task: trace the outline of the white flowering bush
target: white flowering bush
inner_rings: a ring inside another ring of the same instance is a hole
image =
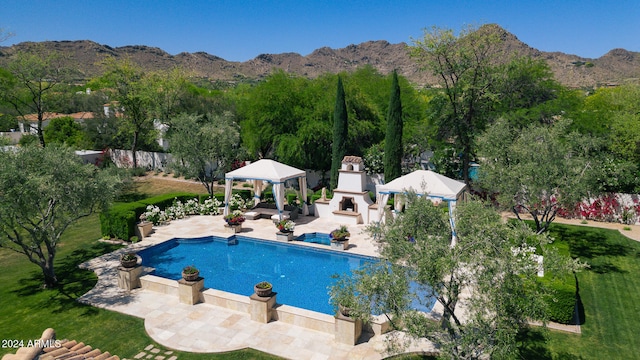
[[[165,207],[165,212],[170,219],[181,219],[185,217],[185,211],[184,206],[182,202],[176,199],[172,205],[166,208]]]
[[[151,222],[155,225],[163,224],[176,219],[181,219],[191,215],[218,215],[221,202],[215,198],[211,199],[208,199],[201,205],[197,199],[191,199],[183,203],[179,200],[175,199],[172,205],[162,210],[157,206],[153,205],[148,205],[144,214],[143,214],[147,221]]]
[[[229,205],[232,210],[242,210],[246,209],[249,205],[249,202],[244,200],[238,193],[232,195],[231,199],[229,201]]]
[[[200,203],[199,213],[202,215],[218,215],[219,213],[219,209],[222,205],[222,201],[221,203],[217,198],[210,199],[212,198],[205,200],[205,202],[201,204]]]
[[[164,212],[159,209],[159,207],[153,205],[149,205],[146,207],[146,211],[144,214],[146,220],[151,222],[155,225],[157,225],[161,223],[161,217],[165,215]]]
[[[200,214],[200,205],[198,200],[196,199],[189,199],[183,206],[183,208],[185,215],[189,216],[190,215],[195,215]]]

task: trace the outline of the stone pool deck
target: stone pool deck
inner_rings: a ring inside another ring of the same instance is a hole
[[[136,251],[177,237],[228,236],[233,235],[225,230],[221,216],[194,216],[174,221],[167,225],[155,227],[151,236],[138,243],[117,251],[86,262],[81,267],[92,270],[98,275],[98,282],[94,288],[80,298],[81,302],[145,319],[145,328],[150,337],[163,346],[177,350],[193,352],[225,352],[249,347],[285,358],[298,359],[381,359],[391,355],[384,352],[386,339],[392,336],[404,336],[399,331],[379,336],[364,333],[357,345],[351,346],[334,341],[334,335],[278,321],[274,321],[264,324],[252,321],[249,314],[204,303],[189,305],[179,303],[178,297],[142,289],[127,291],[118,288],[117,271],[120,254],[126,251]],[[363,225],[356,226],[350,225],[351,234],[348,252],[376,256],[376,248],[365,233]],[[275,240],[276,229],[271,220],[246,220],[240,235],[258,238]],[[312,217],[302,217],[296,220],[295,235],[313,232],[327,233],[339,225],[323,219]],[[412,343],[404,352],[431,352],[435,350],[433,344],[424,340]],[[304,246],[329,248],[325,245],[304,243]]]

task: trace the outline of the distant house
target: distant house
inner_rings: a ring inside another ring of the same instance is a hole
[[[42,127],[43,129],[49,124],[51,120],[55,118],[68,117],[72,117],[76,122],[81,123],[88,119],[94,118],[94,114],[91,112],[81,112],[69,114],[53,113],[48,112],[43,114],[43,120]],[[19,126],[20,133],[26,133],[37,134],[37,130],[38,114],[29,114],[18,118]]]

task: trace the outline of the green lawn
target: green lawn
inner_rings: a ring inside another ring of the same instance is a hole
[[[143,320],[77,303],[76,299],[90,289],[97,282],[94,273],[76,268],[79,263],[116,249],[116,246],[103,244],[96,241],[100,236],[98,215],[83,219],[67,231],[58,249],[56,268],[61,285],[58,289],[44,290],[40,287],[42,280],[40,270],[21,255],[0,248],[0,339],[31,339],[39,337],[45,328],[53,327],[60,338],[75,339],[120,356],[131,358],[149,344],[155,344],[144,332]],[[582,335],[577,335],[533,329],[523,336],[527,359],[640,359],[640,338],[636,329],[640,328],[640,243],[628,239],[616,231],[554,224],[550,231],[557,240],[568,243],[571,254],[590,264],[591,268],[578,274],[580,299],[583,316]],[[273,359],[268,355],[251,349],[223,354],[198,354],[175,352],[179,359]],[[16,349],[0,349],[0,356]]]
[[[55,329],[59,339],[74,339],[123,357],[132,358],[150,343],[162,348],[147,336],[141,319],[80,304],[75,300],[93,287],[97,279],[93,272],[77,269],[78,264],[107,252],[115,250],[117,246],[103,244],[96,241],[100,236],[98,215],[94,215],[83,219],[65,233],[56,258],[56,269],[61,285],[58,289],[45,290],[41,288],[42,276],[39,267],[29,262],[25,256],[0,248],[0,339],[14,339],[27,341],[39,337],[44,329],[51,327]],[[222,354],[199,354],[176,352],[178,359],[274,359],[275,357],[253,350],[244,350]],[[16,349],[0,348],[0,356],[10,352],[15,352]]]
[[[583,320],[581,335],[573,335],[554,331],[544,332],[536,330],[530,332],[527,336],[529,351],[527,358],[532,359],[640,359],[640,336],[638,332],[640,328],[640,243],[626,238],[617,231],[555,224],[550,230],[551,235],[559,241],[567,242],[572,256],[577,257],[591,265],[589,269],[578,274],[579,295]]]

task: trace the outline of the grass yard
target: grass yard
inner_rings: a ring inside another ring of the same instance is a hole
[[[162,348],[146,335],[142,319],[79,304],[76,299],[94,286],[96,279],[94,273],[76,268],[79,263],[114,250],[118,247],[97,242],[100,236],[98,215],[93,215],[80,221],[68,230],[58,248],[56,267],[61,286],[51,290],[41,290],[42,277],[39,268],[28,261],[25,256],[0,248],[0,339],[37,339],[45,328],[53,327],[60,338],[74,339],[123,357],[132,358],[150,343]],[[558,240],[568,243],[571,254],[590,264],[591,268],[579,274],[579,291],[583,314],[582,336],[533,328],[523,336],[526,359],[640,359],[640,338],[636,329],[640,328],[640,243],[629,239],[612,230],[554,224],[549,232]],[[131,196],[144,197],[172,192],[187,191],[204,193],[204,186],[156,177],[147,177],[136,181]],[[202,354],[175,352],[179,359],[274,359],[270,355],[253,350],[243,350],[224,354]],[[0,348],[0,356],[16,349]]]
[[[640,243],[626,238],[615,230],[611,230],[554,224],[549,231],[558,241],[568,242],[571,255],[589,264],[590,268],[578,274],[579,293],[583,320],[581,336],[552,331],[545,332],[533,329],[526,337],[529,351],[527,355],[527,359],[640,359],[640,337],[637,332],[640,327]]]
[[[163,348],[148,337],[144,329],[143,320],[118,313],[80,304],[75,300],[93,287],[97,279],[92,272],[78,269],[78,264],[105,253],[115,250],[117,246],[96,242],[100,237],[100,228],[98,216],[94,215],[80,220],[76,225],[68,229],[58,247],[56,258],[56,271],[61,284],[59,288],[48,290],[41,289],[42,277],[39,267],[29,262],[25,256],[0,248],[0,339],[8,340],[13,339],[26,341],[39,338],[43,330],[49,327],[54,328],[59,339],[67,338],[85,342],[95,348],[110,352],[121,357],[132,358],[150,344]],[[175,352],[179,359],[274,359],[277,357],[249,349],[222,354],[202,354]],[[135,190],[149,195],[169,192],[184,191],[184,183],[165,181],[154,187],[155,181],[137,183],[144,190]],[[16,349],[0,348],[0,356],[9,353],[15,353]]]

